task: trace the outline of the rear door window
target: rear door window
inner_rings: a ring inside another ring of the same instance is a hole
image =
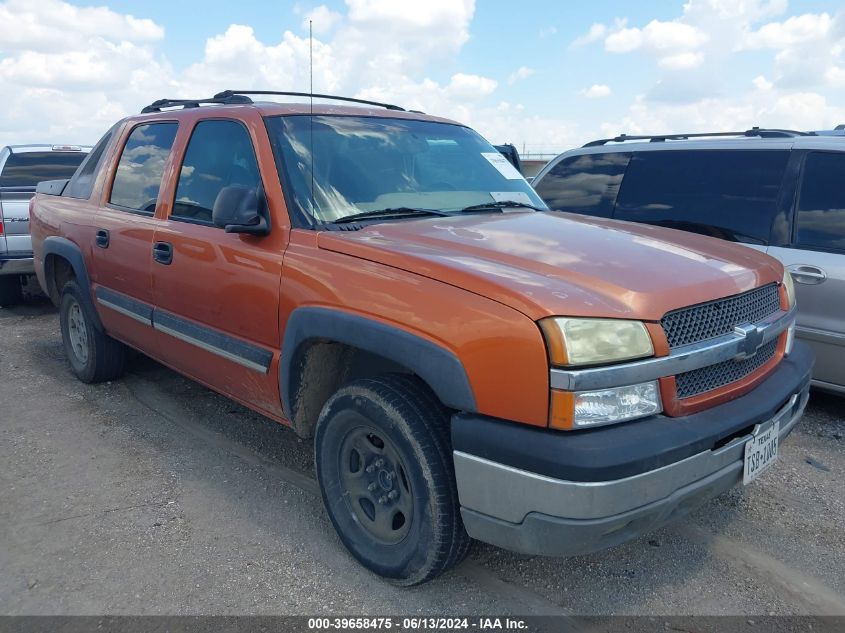
[[[68,152],[50,151],[39,151],[35,152],[11,153],[8,157],[0,175],[0,187],[7,187],[34,188],[40,181],[67,179],[71,177],[87,154],[81,151]]]
[[[630,153],[614,152],[610,153],[588,154],[564,158],[553,167],[535,186],[536,191],[552,210],[571,212],[604,217],[611,217],[618,192],[630,158]]]
[[[795,233],[795,245],[802,248],[811,249],[845,251],[845,153],[812,152],[807,155],[797,207]]]
[[[666,150],[638,152],[631,160],[618,196],[614,218],[676,228],[734,241],[767,245],[777,210],[779,194],[789,156],[788,150]]]
[[[110,198],[110,204],[126,209],[152,215],[155,210],[165,164],[168,158],[177,130],[177,122],[165,122],[140,125],[133,130],[126,142],[115,175]]]

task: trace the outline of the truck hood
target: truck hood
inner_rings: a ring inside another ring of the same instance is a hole
[[[669,310],[735,294],[782,279],[783,269],[776,260],[745,246],[672,229],[561,213],[522,212],[494,214],[481,214],[379,223],[356,231],[319,233],[318,243],[321,248],[388,265],[459,287],[509,306],[535,320],[553,315],[629,318],[657,321]]]

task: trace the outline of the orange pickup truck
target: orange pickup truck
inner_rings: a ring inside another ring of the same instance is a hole
[[[256,102],[247,93],[227,91],[205,100],[160,100],[110,129],[70,180],[41,183],[30,207],[35,263],[40,284],[60,309],[61,332],[71,369],[85,383],[118,378],[129,346],[314,440],[316,472],[326,509],[344,545],[366,567],[398,584],[412,585],[435,577],[465,557],[471,537],[527,554],[567,555],[593,551],[631,539],[693,509],[739,482],[748,483],[775,463],[780,441],[795,427],[807,401],[813,355],[794,339],[795,302],[791,282],[778,261],[743,246],[664,228],[550,212],[522,177],[488,142],[464,125],[386,104],[347,99],[352,105]]]

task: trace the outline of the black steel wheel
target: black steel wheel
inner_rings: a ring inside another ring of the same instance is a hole
[[[341,444],[339,472],[342,485],[347,492],[346,499],[350,510],[357,518],[360,525],[378,541],[387,544],[396,544],[407,536],[413,518],[414,508],[412,493],[405,466],[395,446],[377,430],[368,426],[359,426],[352,429]]]
[[[449,436],[449,413],[423,382],[405,375],[389,375],[356,381],[342,388],[330,398],[322,410],[315,433],[316,469],[322,494],[329,516],[343,543],[356,559],[372,571],[397,584],[412,585],[430,580],[456,564],[466,555],[470,541],[461,521]]]

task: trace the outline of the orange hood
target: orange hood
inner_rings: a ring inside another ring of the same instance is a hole
[[[657,321],[669,310],[739,293],[767,283],[782,281],[783,267],[773,258],[741,245],[671,229],[561,213],[520,213],[484,214],[379,223],[351,232],[321,232],[317,241],[321,248],[376,262],[451,284],[517,309],[534,320],[552,315],[628,318]]]

